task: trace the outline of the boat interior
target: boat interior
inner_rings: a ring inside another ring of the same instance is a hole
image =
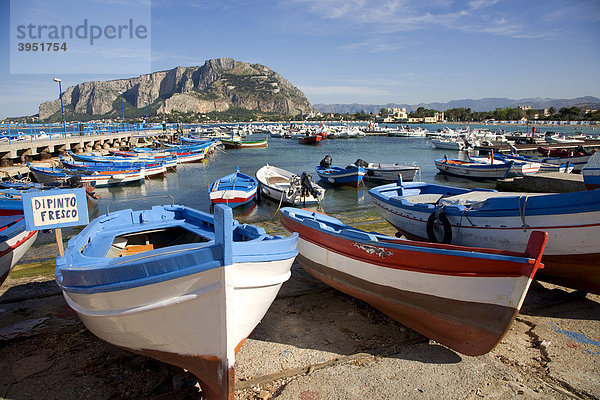
[[[113,258],[126,256],[161,248],[184,244],[209,242],[208,241],[212,240],[182,227],[171,227],[163,229],[156,229],[119,235],[115,237],[105,257]]]

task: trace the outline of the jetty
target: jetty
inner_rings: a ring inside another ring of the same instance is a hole
[[[0,125],[2,140],[0,144],[0,167],[11,167],[16,164],[22,164],[35,158],[43,160],[71,151],[77,153],[103,150],[128,146],[137,146],[141,144],[150,142],[160,137],[169,136],[176,132],[184,133],[176,124],[153,125],[143,124],[124,124],[75,123],[67,125],[55,124]],[[15,172],[13,176],[18,175],[18,167]],[[10,170],[4,170],[4,175],[9,172]]]

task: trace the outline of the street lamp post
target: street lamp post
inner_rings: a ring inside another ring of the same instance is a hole
[[[145,101],[146,115],[146,124],[148,124],[148,101]]]
[[[63,128],[65,136],[66,136],[66,126],[64,108],[62,96],[61,79],[55,77],[55,78],[52,79],[59,84],[59,97],[61,104],[62,120],[63,124]]]
[[[124,115],[123,98],[123,92],[119,92],[121,99],[122,116],[122,128],[124,132]]]

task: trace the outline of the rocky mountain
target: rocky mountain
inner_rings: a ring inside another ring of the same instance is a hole
[[[63,94],[63,101],[68,112],[101,116],[112,114],[121,116],[119,92],[123,92],[123,99],[131,106],[143,109],[147,102],[153,111],[160,113],[170,113],[174,111],[206,113],[213,111],[224,111],[232,107],[237,107],[265,112],[273,112],[281,114],[295,114],[308,112],[312,110],[311,104],[303,93],[280,75],[269,68],[259,64],[251,64],[227,58],[207,60],[201,67],[179,67],[166,71],[161,71],[143,75],[135,78],[106,81],[84,82],[68,88]],[[39,118],[44,120],[60,112],[60,99],[42,103],[39,108]]]
[[[472,112],[487,111],[492,111],[498,108],[516,107],[519,105],[526,106],[530,106],[534,109],[543,109],[553,107],[558,110],[563,107],[570,107],[575,106],[596,109],[600,109],[600,98],[588,96],[571,99],[557,99],[527,98],[518,100],[505,98],[487,98],[476,100],[471,99],[455,100],[444,103],[437,102],[433,103],[424,103],[411,105],[390,103],[381,105],[365,104],[314,104],[313,107],[317,110],[324,113],[354,113],[364,110],[368,113],[372,112],[375,114],[379,112],[381,108],[405,108],[409,111],[413,111],[420,107],[442,111],[454,108],[471,108]]]

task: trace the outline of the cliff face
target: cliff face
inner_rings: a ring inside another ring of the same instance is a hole
[[[100,116],[120,110],[119,92],[123,92],[123,97],[126,102],[138,108],[144,108],[146,103],[158,105],[158,112],[167,113],[174,111],[206,113],[213,111],[224,111],[231,107],[238,107],[266,112],[274,112],[282,114],[295,114],[312,110],[311,104],[302,92],[281,76],[266,66],[236,61],[230,58],[207,60],[202,67],[177,67],[171,70],[155,72],[134,78],[109,81],[84,82],[65,90],[62,97],[66,107],[72,108],[74,112]],[[60,111],[60,99],[42,103],[39,108],[39,117],[43,120]]]

